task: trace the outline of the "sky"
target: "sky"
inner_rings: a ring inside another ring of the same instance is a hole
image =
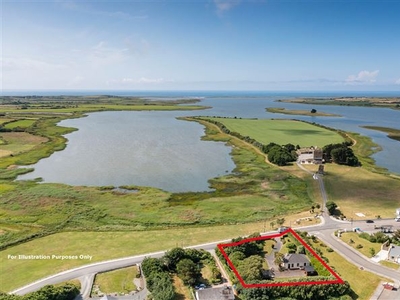
[[[63,1],[2,0],[0,10],[2,20],[0,33],[1,47],[1,89],[8,90],[206,90],[307,91],[400,91],[400,0],[197,0],[105,1],[101,0]]]

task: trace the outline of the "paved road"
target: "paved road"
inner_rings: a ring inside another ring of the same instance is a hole
[[[400,223],[394,221],[394,219],[386,220],[375,220],[375,224],[366,224],[365,221],[357,221],[351,222],[334,220],[327,213],[326,207],[327,197],[323,182],[322,176],[318,175],[316,179],[319,183],[323,204],[322,223],[317,225],[298,228],[300,230],[311,232],[316,235],[333,249],[349,261],[354,264],[379,275],[396,281],[398,287],[400,283],[400,271],[396,270],[390,269],[372,261],[359,253],[359,252],[343,243],[333,236],[334,231],[340,229],[346,229],[350,230],[354,227],[359,227],[365,231],[374,229],[374,225],[394,225],[394,230],[400,229]],[[55,284],[80,277],[82,284],[82,296],[87,296],[90,291],[89,283],[91,274],[102,272],[125,267],[141,263],[145,257],[153,257],[157,258],[163,256],[165,251],[158,252],[135,256],[118,259],[96,263],[80,267],[62,272],[37,281],[13,291],[12,293],[22,295],[39,289],[45,285],[50,284]],[[198,249],[212,250],[220,243],[229,241],[219,241],[211,243],[188,247]],[[269,234],[272,232],[263,234]]]

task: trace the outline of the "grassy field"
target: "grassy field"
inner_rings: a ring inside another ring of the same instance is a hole
[[[329,116],[340,117],[340,115],[327,113],[318,111],[314,113],[311,113],[311,110],[290,110],[283,108],[277,108],[269,107],[271,108],[266,108],[266,111],[273,113],[278,113],[292,115],[297,115],[316,116]]]
[[[127,294],[131,292],[136,290],[137,288],[133,282],[134,278],[138,273],[137,267],[135,266],[133,267],[125,268],[103,273],[100,273],[95,276],[94,285],[96,285],[102,293],[107,294],[116,293],[121,294],[119,293]]]
[[[310,146],[317,146],[321,147],[328,144],[335,143],[340,143],[344,141],[343,137],[336,132],[327,129],[303,122],[291,120],[241,119],[227,118],[210,118],[213,120],[223,123],[229,130],[237,132],[244,136],[248,136],[264,144],[272,142],[282,145],[289,143],[303,147]]]
[[[321,247],[319,243],[317,244],[313,243],[313,245],[321,250],[323,254],[323,256],[329,259],[328,265],[332,267],[334,270],[343,280],[348,281],[353,291],[355,292],[354,299],[369,299],[381,281],[388,281],[388,280],[366,271],[361,270],[356,266],[352,264],[346,260],[341,256],[335,252],[330,252],[326,251],[327,247]]]
[[[381,248],[381,244],[377,243],[373,243],[365,239],[361,238],[360,238],[358,234],[354,232],[345,232],[347,233],[342,233],[341,238],[342,240],[355,249],[364,255],[371,258],[373,256],[370,252],[370,248],[374,248],[375,254],[379,252]],[[358,245],[364,246],[361,248],[357,248],[357,244]],[[350,239],[353,240],[353,243],[350,243]]]
[[[338,205],[340,210],[347,218],[360,219],[366,219],[375,218],[379,215],[383,218],[395,218],[395,209],[400,206],[400,180],[393,177],[377,173],[371,172],[364,168],[355,168],[331,164],[325,166],[326,175],[324,177],[325,186],[329,196],[329,200],[334,201]],[[355,213],[363,213],[366,217],[359,217]]]
[[[19,128],[24,129],[29,127],[33,125],[36,121],[35,119],[25,119],[21,120],[18,120],[8,123],[4,126],[4,128],[11,129]]]
[[[9,291],[43,277],[78,266],[100,261],[170,249],[176,247],[182,247],[220,240],[226,240],[236,236],[246,236],[256,232],[261,232],[265,226],[265,222],[256,222],[252,223],[212,226],[208,226],[162,230],[130,231],[92,232],[64,232],[40,238],[0,251],[0,274],[10,274],[0,280],[0,290]],[[71,255],[93,255],[92,261],[84,260],[10,260],[7,255],[18,255],[21,254],[50,255],[54,254]],[[26,273],[26,269],[31,270]]]
[[[389,267],[389,268],[397,270],[400,269],[400,265],[389,261],[380,261],[379,263],[384,266]]]
[[[29,133],[23,132],[0,132],[0,138],[4,143],[0,145],[0,157],[3,157],[12,155],[16,155],[34,149],[35,147],[48,141],[48,139],[44,137],[33,135]]]

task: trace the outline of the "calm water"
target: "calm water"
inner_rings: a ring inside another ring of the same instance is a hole
[[[59,182],[74,185],[111,185],[115,186],[128,185],[153,186],[170,191],[202,191],[209,190],[207,180],[231,172],[235,166],[229,154],[232,149],[223,143],[207,141],[201,141],[200,137],[204,134],[204,128],[199,123],[175,120],[176,112],[101,112],[89,114],[86,118],[61,121],[60,125],[78,128],[80,130],[67,135],[69,141],[65,150],[55,153],[48,158],[43,159],[34,165],[35,171],[19,177],[19,179],[30,179],[42,176],[45,182]]]
[[[390,109],[335,106],[315,106],[273,102],[277,99],[297,96],[292,93],[256,93],[245,94],[238,92],[170,92],[163,95],[152,92],[138,96],[158,97],[166,96],[172,99],[188,96],[203,97],[202,104],[214,107],[208,110],[187,112],[109,112],[93,113],[85,118],[62,121],[60,125],[78,128],[76,132],[66,135],[69,141],[66,149],[56,153],[34,165],[35,171],[19,177],[21,179],[43,178],[45,182],[61,182],[74,185],[135,185],[152,186],[171,191],[208,191],[208,179],[233,171],[234,165],[229,155],[230,148],[222,143],[200,141],[205,129],[197,123],[176,120],[177,116],[201,115],[252,118],[297,118],[352,132],[356,132],[370,137],[384,149],[373,156],[378,165],[400,174],[400,143],[386,137],[385,133],[361,128],[360,125],[374,125],[400,129],[400,112]],[[265,107],[284,107],[288,109],[308,109],[315,108],[320,111],[338,114],[343,117],[318,117],[294,116],[266,113]],[[352,94],[356,96],[365,94]],[[300,96],[312,96],[309,94]]]

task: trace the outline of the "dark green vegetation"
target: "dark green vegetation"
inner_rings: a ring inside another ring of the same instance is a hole
[[[35,292],[30,293],[23,296],[16,295],[12,295],[0,292],[0,300],[74,300],[79,293],[79,289],[75,285],[71,284],[67,284],[59,286],[48,285]]]
[[[255,153],[251,146],[231,136],[222,133],[210,124],[207,128],[207,139],[227,141],[236,147],[231,150],[236,166],[234,173],[210,180],[210,185],[216,191],[199,193],[169,193],[154,188],[136,187],[124,187],[130,189],[137,189],[137,193],[125,193],[113,190],[113,187],[74,187],[61,184],[39,184],[35,182],[20,182],[0,181],[1,203],[0,213],[2,217],[0,225],[2,232],[0,237],[1,249],[39,237],[62,231],[116,231],[158,229],[163,229],[180,226],[197,226],[251,222],[268,219],[290,212],[299,212],[310,207],[313,202],[309,196],[310,188],[305,181],[277,168],[265,163],[262,155]],[[9,170],[4,168],[1,174],[5,178],[13,178],[21,169]],[[53,124],[45,129],[50,132],[62,132]]]
[[[220,282],[221,276],[210,253],[203,250],[190,249],[174,248],[166,253],[161,259],[153,258],[146,258],[143,260],[142,267],[143,272],[146,278],[147,287],[151,293],[154,300],[164,300],[175,299],[176,295],[174,289],[171,277],[173,274],[177,274],[187,286],[192,286],[196,283],[203,282],[204,280],[201,274],[201,267],[207,265],[211,268],[214,277],[213,282]]]
[[[343,143],[339,144],[330,144],[323,147],[324,158],[326,162],[332,162],[336,163],[340,165],[356,166],[360,166],[360,163],[358,159],[355,155],[353,151],[350,147],[351,143]]]
[[[245,300],[267,300],[271,299],[282,300],[313,300],[328,299],[332,300],[336,299],[341,300],[353,299],[349,294],[351,292],[349,284],[347,282],[343,284],[330,284],[310,285],[288,286],[281,286],[269,288],[261,288],[239,289],[240,293],[240,299]],[[323,277],[312,277],[319,281],[327,280]],[[307,279],[297,279],[295,280],[290,280],[290,282],[300,282]]]
[[[364,128],[381,131],[387,133],[388,133],[388,137],[395,140],[400,141],[400,130],[392,128],[375,126],[361,126]]]
[[[389,243],[395,244],[400,246],[400,230],[396,230],[390,237],[382,232],[377,232],[373,234],[369,234],[365,232],[359,233],[359,237],[367,240],[371,242],[372,243],[376,243],[381,244],[386,242]]]
[[[264,253],[263,249],[265,244],[265,240],[261,240],[257,241],[247,242],[237,246],[227,247],[224,249],[229,258],[241,276],[244,281],[248,284],[253,283],[257,283],[261,282],[264,278],[262,272],[263,265],[264,259]],[[253,238],[260,237],[260,233],[255,233],[251,235],[250,234],[249,238]],[[239,242],[243,240],[240,236],[239,238],[232,239],[233,243]],[[215,252],[219,254],[219,259],[225,260],[219,250]],[[239,283],[236,277],[231,279],[235,282]]]
[[[285,102],[298,103],[318,105],[331,105],[354,106],[379,107],[388,107],[396,109],[400,109],[400,97],[342,97],[334,98],[330,97],[320,98],[314,97],[316,98],[305,98],[285,99],[277,100],[277,102]]]
[[[224,257],[217,247],[216,252],[230,276],[233,283],[237,286],[237,290],[239,294],[239,299],[246,300],[281,299],[294,299],[298,300],[307,299],[355,299],[351,296],[355,293],[350,288],[349,283],[339,284],[286,286],[282,286],[265,288],[243,288],[242,286],[228,265]],[[229,247],[225,247],[225,251],[243,279],[247,283],[265,283],[272,282],[262,277],[261,267],[262,268],[265,254],[263,250],[265,242],[265,240],[249,242],[237,246]],[[330,275],[329,271],[312,255],[306,251],[306,253],[319,276],[312,276],[312,281],[324,281],[334,279]],[[281,238],[285,246],[285,249],[291,249],[300,254],[305,249],[298,240],[289,235]],[[306,232],[298,232],[301,236],[325,261],[330,262],[327,258],[321,255],[324,253],[318,248],[314,246],[317,240],[314,236],[308,236]],[[285,282],[310,282],[310,278],[297,278],[295,279],[286,279]],[[231,241],[238,242],[243,239],[239,237]],[[256,237],[260,235],[255,233],[250,237]]]

